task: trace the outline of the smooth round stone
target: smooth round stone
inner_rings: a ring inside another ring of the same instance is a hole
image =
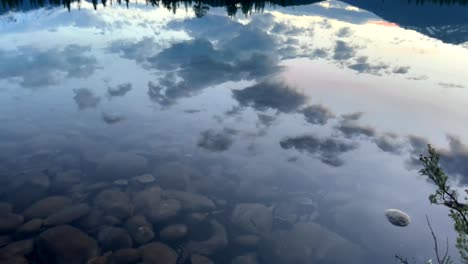
[[[175,251],[169,247],[164,244],[157,242],[152,242],[154,243],[147,244],[139,248],[140,249],[142,260],[144,264],[175,264],[178,257]]]
[[[132,240],[130,236],[126,230],[122,228],[114,227],[104,227],[99,231],[98,235],[98,239],[99,243],[103,249],[103,250],[108,251],[115,251],[121,249],[127,248],[131,248],[133,244],[132,245]]]
[[[10,243],[11,243],[12,240],[11,240],[10,236],[0,236],[0,247],[2,247]]]
[[[104,220],[104,217],[101,211],[97,209],[92,209],[87,215],[77,220],[77,226],[81,229],[89,233],[92,233],[98,229],[102,224]]]
[[[163,222],[171,219],[178,215],[181,209],[181,203],[177,200],[172,199],[168,199],[166,200],[162,200],[158,203],[156,203],[150,206],[150,207],[146,213],[146,215],[151,222],[156,223]]]
[[[30,254],[34,249],[34,240],[32,239],[25,239],[27,240],[22,240],[16,241],[8,245],[0,250],[0,253],[12,256],[18,255],[25,256]]]
[[[154,236],[155,236],[154,233],[152,225],[147,220],[143,215],[137,215],[128,219],[125,225],[126,228],[130,234],[136,244],[141,245],[153,240]]]
[[[193,224],[197,224],[203,222],[207,217],[208,216],[204,213],[192,213],[188,215],[188,220]]]
[[[115,185],[120,186],[127,186],[128,184],[128,180],[120,179],[121,180],[116,180],[112,183]]]
[[[206,211],[210,211],[216,209],[214,202],[207,197],[202,195],[188,192],[180,191],[176,191],[170,190],[172,191],[165,191],[162,196],[180,201],[181,205],[182,205],[182,209],[189,211],[199,212]]]
[[[137,192],[133,195],[133,203],[135,206],[135,210],[141,213],[145,213],[146,212],[152,207],[156,204],[160,202],[161,199],[162,189],[156,186],[152,186],[152,187],[144,189],[144,190]]]
[[[128,152],[116,152],[107,154],[99,164],[97,168],[97,174],[101,177],[99,178],[115,179],[130,178],[143,173],[146,169],[147,165],[147,161],[144,157]]]
[[[105,225],[114,226],[119,225],[121,222],[122,221],[118,218],[114,216],[108,215],[106,216],[104,216],[103,220]]]
[[[126,218],[131,215],[133,211],[133,207],[127,194],[121,191],[115,190],[109,189],[111,190],[103,190],[96,196],[95,200],[95,204],[104,211],[107,215],[111,215],[116,217],[122,219]]]
[[[389,222],[395,226],[404,227],[410,224],[411,220],[409,215],[408,215],[402,211],[397,209],[389,209],[385,211],[385,215]]]
[[[106,256],[102,256],[94,257],[89,260],[88,261],[86,264],[111,264],[109,260],[107,254]]]
[[[160,186],[165,189],[180,190],[186,190],[187,186],[188,177],[190,176],[190,168],[181,163],[175,162],[170,162],[160,166],[156,169],[155,174],[157,177],[157,181]]]
[[[233,259],[231,263],[232,264],[256,264],[258,263],[256,254],[248,254],[246,255],[238,256]]]
[[[81,264],[85,263],[90,259],[96,256],[99,250],[96,241],[78,229],[68,225],[54,227],[49,229],[39,235],[36,240],[36,249],[39,257],[42,263],[53,264]]]
[[[241,235],[243,236],[239,236],[235,237],[234,241],[237,245],[248,248],[255,248],[258,244],[260,239],[258,236],[254,235]]]
[[[28,262],[24,257],[20,256],[5,256],[4,258],[0,258],[0,264],[28,264]]]
[[[264,205],[256,203],[245,203],[236,205],[232,213],[231,222],[240,228],[250,233],[257,234],[263,234],[267,233],[271,230],[273,221],[273,217],[272,210]]]
[[[207,240],[201,241],[189,241],[187,247],[191,253],[203,255],[208,256],[212,255],[219,250],[227,246],[229,242],[226,230],[223,225],[218,222],[219,221],[211,220],[210,223],[212,227],[212,232],[211,236]]]
[[[93,192],[102,190],[103,189],[108,187],[110,185],[106,182],[97,182],[86,186],[86,190],[89,191]]]
[[[91,211],[90,207],[86,204],[78,204],[64,209],[58,212],[51,215],[44,221],[44,225],[49,226],[53,226],[67,224],[77,220],[86,215]]]
[[[127,248],[125,249],[121,249],[114,252],[108,257],[108,263],[111,264],[133,264],[138,263],[141,259],[141,255],[139,250],[137,249],[131,248]]]
[[[23,216],[11,213],[7,213],[7,214],[0,215],[0,233],[9,233],[14,231],[23,224],[24,220]]]
[[[66,170],[68,171],[64,171],[57,173],[58,174],[54,177],[53,178],[52,185],[52,189],[58,192],[63,192],[70,189],[73,186],[79,183],[81,178],[84,174],[79,170]]]
[[[173,225],[170,225],[162,229],[159,234],[162,241],[163,240],[168,241],[172,241],[181,239],[186,236],[188,232],[188,228],[186,225],[182,224],[177,224]]]
[[[9,203],[5,202],[0,202],[0,215],[9,214],[7,213],[12,213],[13,207],[13,205]]]
[[[193,254],[190,259],[192,264],[214,264],[214,262],[210,259],[202,255],[194,254]]]
[[[33,234],[39,232],[43,225],[43,220],[41,219],[33,219],[23,224],[23,225],[19,227],[17,231],[17,235],[21,236],[25,236]]]
[[[142,175],[141,175],[134,177],[135,181],[136,181],[142,184],[146,184],[151,183],[155,181],[155,177],[151,174],[144,174]]]
[[[72,203],[71,199],[64,196],[51,196],[44,199],[38,201],[33,204],[26,209],[23,213],[24,217],[28,220],[38,218],[45,219],[50,215],[55,213],[71,205]]]

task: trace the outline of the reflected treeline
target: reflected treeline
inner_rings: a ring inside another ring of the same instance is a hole
[[[170,10],[175,13],[177,9],[182,8],[186,10],[191,7],[199,18],[206,14],[210,7],[225,7],[229,16],[235,16],[239,11],[246,15],[256,12],[261,12],[265,6],[287,6],[311,4],[317,2],[321,2],[321,0],[271,0],[267,1],[263,0],[204,0],[200,1],[184,0],[145,0],[146,4],[154,6],[161,6]],[[25,10],[37,7],[56,6],[63,6],[70,10],[73,3],[77,4],[79,9],[82,0],[1,0],[3,10]],[[468,0],[408,0],[408,4],[424,5],[425,4],[452,5],[466,5]],[[105,7],[114,3],[124,4],[128,7],[131,0],[89,0],[93,5],[96,10],[100,6]],[[374,0],[383,2],[385,0]],[[136,4],[139,0],[134,0]]]
[[[161,6],[173,11],[175,13],[177,9],[185,9],[192,8],[197,16],[200,17],[206,14],[210,7],[225,7],[228,15],[235,16],[239,11],[246,15],[250,14],[253,12],[261,12],[265,6],[283,6],[302,5],[320,2],[320,0],[270,0],[268,1],[262,0],[204,0],[200,1],[184,0],[145,0],[146,5]],[[2,4],[2,8],[6,10],[25,10],[37,7],[58,6],[63,6],[70,10],[72,5],[76,3],[79,9],[82,2],[81,0],[0,0]],[[91,0],[86,2],[91,2],[96,10],[100,6],[105,7],[115,3],[120,4],[124,4],[128,7],[131,2],[138,3],[138,0],[133,1],[127,0]]]

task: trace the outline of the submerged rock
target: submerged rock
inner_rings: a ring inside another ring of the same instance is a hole
[[[69,225],[64,225],[55,227],[49,229],[39,235],[36,240],[37,253],[42,263],[53,264],[85,264],[90,259],[98,255],[98,247],[96,241],[81,231]]]
[[[359,246],[356,245],[336,234],[314,223],[297,223],[289,230],[276,230],[262,237],[259,244],[259,257],[262,263],[276,264],[293,263],[298,264],[321,263],[362,263],[362,252]]]
[[[200,212],[201,211],[210,211],[216,209],[214,202],[207,197],[202,195],[188,192],[180,191],[169,190],[164,192],[163,196],[180,201],[183,210]]]
[[[72,203],[71,199],[64,196],[52,196],[45,198],[34,203],[25,210],[23,214],[26,220],[37,218],[45,219],[50,215],[55,213],[71,205]]]
[[[115,185],[120,186],[127,186],[128,184],[128,180],[122,179],[118,179],[120,180],[116,180],[112,183]]]
[[[23,224],[24,220],[23,216],[11,213],[7,213],[7,214],[0,215],[0,234],[3,233],[9,233],[14,231]]]
[[[41,170],[32,170],[23,173],[17,176],[9,187],[7,192],[5,196],[7,197],[10,202],[14,204],[15,208],[19,209],[23,209],[38,200],[44,197],[49,189],[50,185],[50,181],[49,176],[45,175]]]
[[[248,248],[253,248],[257,247],[260,239],[260,237],[255,235],[242,235],[234,238],[234,241],[237,245]]]
[[[24,257],[20,256],[1,256],[0,259],[0,264],[28,264],[28,262]]]
[[[194,254],[193,254],[190,259],[192,264],[214,264],[214,262],[210,259],[202,255]]]
[[[122,228],[114,227],[104,227],[99,231],[98,236],[99,245],[100,244],[104,251],[113,251],[126,248],[131,248],[133,244],[130,236],[126,230]]]
[[[58,212],[51,215],[44,221],[44,225],[49,226],[61,225],[70,223],[79,219],[84,216],[88,214],[91,210],[89,206],[85,204],[78,204],[64,209]]]
[[[13,205],[9,203],[5,202],[0,202],[0,215],[11,213],[12,213],[13,207]]]
[[[114,252],[107,258],[107,264],[135,264],[139,262],[141,258],[141,255],[139,250],[137,249],[131,248],[127,248],[125,249],[121,249]]]
[[[125,225],[126,228],[136,244],[141,245],[153,240],[154,236],[155,236],[154,233],[153,228],[150,222],[148,222],[146,218],[142,215],[137,215],[128,219]]]
[[[141,256],[144,264],[175,264],[178,257],[175,251],[169,247],[163,244],[158,242],[154,242],[140,247]]]
[[[134,177],[134,180],[142,184],[146,184],[151,183],[155,181],[155,177],[151,174],[144,174]]]
[[[190,252],[197,254],[205,255],[209,256],[213,254],[217,251],[227,246],[228,244],[228,239],[226,231],[223,225],[213,219],[210,223],[212,227],[213,232],[210,238],[204,241],[189,241],[187,246]]]
[[[101,179],[121,179],[130,178],[143,173],[146,169],[147,165],[147,161],[144,157],[128,152],[116,152],[107,154],[99,164],[97,168],[97,173]]]
[[[18,236],[22,237],[26,236],[39,232],[43,225],[43,220],[41,219],[34,219],[25,223],[21,226],[18,229],[15,235]]]
[[[389,222],[394,225],[396,226],[403,227],[409,225],[411,220],[410,219],[409,215],[408,215],[400,210],[396,209],[389,209],[385,211],[385,215]]]
[[[24,256],[28,255],[33,252],[34,248],[34,240],[32,239],[25,239],[27,240],[22,240],[16,241],[8,245],[0,250],[0,254],[3,254],[12,256],[19,255]]]
[[[181,203],[177,200],[172,199],[168,199],[166,200],[162,200],[158,203],[152,204],[148,209],[146,213],[146,215],[151,222],[156,223],[167,221],[177,216],[181,209]]]
[[[273,218],[272,209],[269,208],[261,204],[255,204],[239,204],[234,208],[231,219],[232,223],[242,229],[248,232],[256,234],[264,234],[269,232],[272,228]]]
[[[10,236],[0,236],[0,247],[2,247],[8,244],[12,241]]]
[[[96,209],[92,209],[88,214],[82,217],[76,221],[76,225],[81,229],[88,233],[93,233],[101,226],[104,221],[104,216],[102,212],[100,210]]]
[[[127,194],[121,191],[110,189],[112,190],[103,190],[96,196],[95,200],[95,204],[107,214],[114,216],[120,219],[126,218],[132,214],[133,208],[129,198]]]
[[[134,194],[133,197],[133,202],[135,207],[135,211],[144,213],[146,211],[161,200],[162,191],[160,187],[153,186],[153,187],[145,189],[141,191]]]
[[[257,255],[253,253],[250,254],[244,255],[235,257],[232,261],[231,264],[258,264]]]
[[[161,239],[161,240],[168,241],[173,241],[178,240],[183,238],[187,235],[188,231],[188,227],[186,225],[182,224],[173,224],[175,225],[170,225],[162,229],[159,234]]]
[[[155,175],[157,175],[157,179],[158,183],[161,187],[165,189],[169,189],[185,191],[188,187],[188,183],[191,170],[186,166],[180,163],[176,162],[169,162],[161,166],[156,170]]]

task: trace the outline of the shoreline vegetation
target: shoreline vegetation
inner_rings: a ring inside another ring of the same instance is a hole
[[[434,184],[437,188],[435,192],[428,197],[431,204],[446,206],[449,210],[449,216],[453,221],[457,237],[455,245],[460,255],[460,263],[467,264],[468,260],[468,196],[461,194],[448,184],[448,177],[439,164],[440,156],[432,146],[428,144],[428,156],[421,155],[419,159],[424,166],[419,172],[422,176],[427,177],[430,182]],[[445,249],[441,248],[437,238],[431,225],[428,217],[426,216],[427,223],[433,239],[434,243],[435,263],[442,264],[454,264],[452,259],[448,254],[449,242],[446,238]],[[410,261],[402,256],[396,255],[395,257],[400,264],[417,263],[414,261]],[[434,263],[430,259],[427,264]],[[468,194],[468,189],[464,192]]]

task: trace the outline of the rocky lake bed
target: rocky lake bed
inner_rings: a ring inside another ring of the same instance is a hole
[[[331,240],[331,244],[322,243],[333,233],[312,222],[318,215],[317,206],[312,199],[296,195],[286,196],[272,187],[270,194],[273,200],[255,199],[255,194],[243,195],[241,184],[234,179],[224,181],[224,186],[218,185],[210,189],[204,183],[213,176],[204,176],[202,172],[176,161],[162,162],[153,167],[146,157],[132,153],[120,152],[104,157],[86,172],[72,167],[70,162],[58,163],[48,169],[40,168],[20,173],[11,178],[2,188],[4,198],[0,204],[0,263],[95,264],[101,263],[124,264],[140,263],[149,264],[176,264],[189,263],[198,264],[221,263],[245,264],[262,263],[308,263],[309,259],[319,259],[329,255],[332,251],[345,248],[358,257],[360,249],[339,236]],[[323,235],[325,240],[311,243],[309,239]],[[99,175],[98,182],[87,174]],[[216,165],[214,171],[221,173],[222,167]],[[215,190],[225,189],[223,193]]]

